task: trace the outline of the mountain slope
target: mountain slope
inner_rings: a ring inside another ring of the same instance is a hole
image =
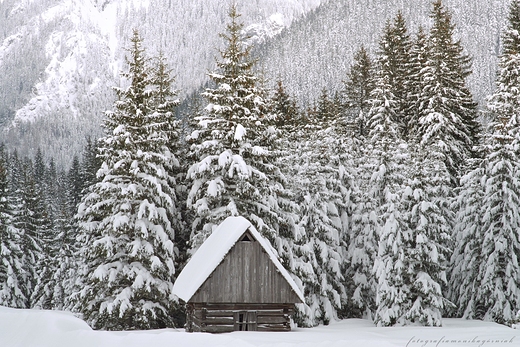
[[[1,139],[25,155],[39,146],[62,163],[70,162],[72,154],[81,150],[84,136],[90,134],[97,136],[100,132],[100,124],[104,110],[110,108],[114,97],[111,87],[120,83],[118,74],[124,61],[125,47],[133,28],[140,30],[149,54],[154,55],[163,50],[176,77],[176,86],[183,93],[188,93],[206,81],[206,72],[213,67],[220,40],[218,33],[225,29],[229,0],[143,0],[5,0],[0,3],[0,112],[0,121],[6,128]],[[270,37],[300,16],[319,5],[321,0],[259,0],[239,2],[239,9],[251,33],[259,40]]]
[[[316,98],[323,88],[339,90],[350,66],[355,51],[363,44],[372,55],[376,53],[380,36],[387,20],[393,20],[398,10],[402,10],[410,30],[414,35],[420,25],[428,29],[431,25],[429,15],[433,1],[415,0],[329,0],[285,31],[261,49],[263,71],[269,76],[282,77],[289,91],[296,95],[301,102],[305,103]],[[444,0],[443,2],[453,15],[453,21],[456,25],[456,34],[469,54],[474,58],[473,73],[467,81],[479,102],[492,90],[499,48],[501,30],[506,21],[509,0]]]
[[[10,147],[16,147],[21,154],[31,153],[40,146],[46,154],[55,156],[59,163],[69,163],[73,154],[81,151],[86,135],[99,135],[103,112],[111,107],[114,97],[111,87],[120,84],[119,75],[124,59],[127,42],[133,28],[139,28],[149,55],[164,51],[173,70],[181,97],[197,89],[207,81],[207,70],[213,70],[221,39],[217,34],[225,29],[229,0],[1,0],[0,5],[0,124],[5,128],[0,137]],[[256,50],[261,69],[272,84],[280,76],[290,92],[296,95],[303,105],[312,102],[324,87],[334,90],[340,90],[354,53],[363,43],[374,56],[383,25],[401,9],[408,21],[411,31],[415,32],[419,25],[429,26],[430,1],[418,0],[244,0],[237,3],[252,40],[263,43]],[[474,57],[474,73],[469,79],[470,87],[480,102],[492,90],[500,41],[500,31],[505,22],[509,0],[444,0],[445,4],[452,10],[457,32],[469,54]]]

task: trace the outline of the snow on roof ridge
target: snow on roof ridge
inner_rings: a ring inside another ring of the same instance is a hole
[[[259,242],[282,275],[300,299],[305,303],[304,296],[289,273],[279,261],[275,251],[268,240],[264,238],[248,220],[240,216],[238,217],[228,217],[217,227],[191,258],[179,275],[173,287],[173,293],[186,302],[188,302],[191,298],[222,261],[245,231],[249,229],[254,238]]]

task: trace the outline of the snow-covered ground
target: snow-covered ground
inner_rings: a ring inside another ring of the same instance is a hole
[[[309,329],[296,328],[291,332],[278,333],[252,332],[237,332],[217,335],[204,333],[187,333],[182,329],[170,329],[151,331],[117,332],[94,331],[84,322],[69,313],[55,311],[21,310],[0,307],[0,347],[140,347],[147,346],[160,347],[164,346],[209,347],[221,346],[230,347],[251,347],[255,346],[270,347],[351,347],[383,347],[388,346],[411,347],[440,347],[463,346],[485,347],[494,346],[520,346],[520,331],[489,322],[469,321],[458,319],[445,319],[443,328],[409,327],[375,328],[370,321],[352,319],[335,322],[330,325]]]

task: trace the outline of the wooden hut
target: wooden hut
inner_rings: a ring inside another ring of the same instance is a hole
[[[270,331],[291,331],[290,318],[294,310],[294,304],[304,302],[303,296],[293,279],[281,264],[268,240],[261,236],[251,223],[242,217],[230,217],[221,223],[196,252],[180,274],[174,285],[173,292],[187,304],[186,330],[190,332]]]

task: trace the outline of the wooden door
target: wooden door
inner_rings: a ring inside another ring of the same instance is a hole
[[[234,329],[236,331],[257,331],[257,311],[235,311],[234,314],[234,322],[235,320]]]

